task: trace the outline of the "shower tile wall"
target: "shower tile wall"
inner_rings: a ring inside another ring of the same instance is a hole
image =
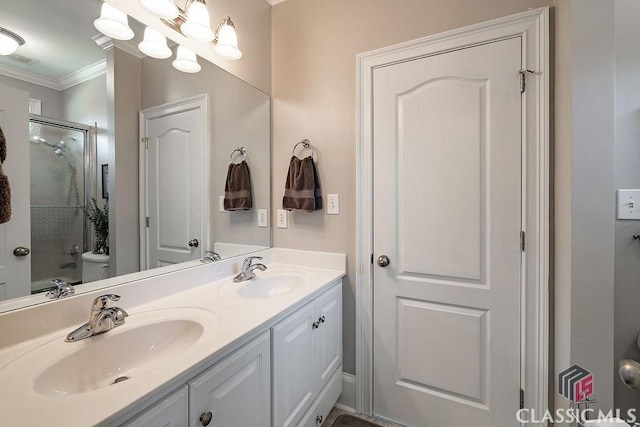
[[[51,278],[63,278],[70,282],[79,282],[81,278],[81,256],[83,249],[84,214],[81,209],[84,198],[84,171],[83,166],[85,133],[36,123],[30,123],[31,212],[32,292],[48,286]]]

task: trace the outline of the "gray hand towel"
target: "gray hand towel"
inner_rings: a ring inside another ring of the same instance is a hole
[[[233,163],[229,165],[225,187],[224,209],[228,211],[243,210],[248,210],[252,208],[251,183],[250,174],[247,162],[243,160],[241,163],[235,164]]]
[[[11,218],[11,193],[8,179],[2,169],[2,164],[5,161],[7,152],[6,141],[4,134],[0,127],[0,223],[7,223]]]
[[[285,191],[283,199],[283,209],[290,210],[303,210],[309,212],[322,209],[322,193],[318,173],[314,162],[312,156],[300,159],[293,155],[290,161],[288,173],[285,186]]]

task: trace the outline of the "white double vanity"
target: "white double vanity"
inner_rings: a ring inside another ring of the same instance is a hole
[[[274,248],[255,253],[268,268],[257,272],[254,279],[236,283],[231,280],[239,272],[244,256],[207,264],[193,263],[187,268],[146,278],[139,274],[130,277],[139,279],[109,288],[88,292],[69,298],[0,314],[0,425],[131,426],[215,426],[219,427],[320,426],[342,392],[342,278],[345,274],[345,255],[280,249]],[[65,342],[66,335],[87,321],[93,300],[104,294],[120,295],[116,304],[128,313],[124,324],[105,333],[74,342]]]

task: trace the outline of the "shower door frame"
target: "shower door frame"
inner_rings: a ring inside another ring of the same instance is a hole
[[[83,203],[85,207],[88,203],[89,199],[93,196],[97,198],[97,166],[96,162],[97,150],[97,122],[92,125],[85,125],[78,123],[48,117],[35,114],[29,114],[29,123],[33,123],[81,132],[84,132],[85,138],[83,152],[83,176],[84,180]],[[83,214],[83,246],[81,249],[82,253],[90,249],[93,237],[92,233],[91,224]]]

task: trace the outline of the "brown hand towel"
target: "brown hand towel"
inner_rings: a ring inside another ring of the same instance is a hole
[[[0,223],[5,223],[9,221],[11,217],[11,193],[8,179],[2,170],[2,164],[5,161],[7,152],[6,141],[4,134],[0,127]]]
[[[283,199],[283,209],[290,210],[303,210],[309,212],[322,209],[322,195],[319,178],[312,156],[300,159],[293,155],[290,161],[289,169],[285,186],[285,191]]]
[[[233,163],[229,165],[225,187],[224,209],[229,211],[242,210],[248,210],[252,208],[251,185],[250,173],[246,160],[236,164]]]

